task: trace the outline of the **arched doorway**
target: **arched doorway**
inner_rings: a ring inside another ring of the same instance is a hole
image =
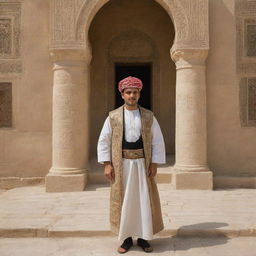
[[[62,0],[52,0],[51,5],[51,36],[50,55],[53,62],[53,143],[52,166],[46,178],[46,191],[70,191],[83,190],[87,182],[90,166],[89,162],[93,152],[91,145],[93,138],[97,138],[102,122],[106,116],[108,111],[114,108],[114,90],[113,86],[115,78],[114,73],[116,63],[152,62],[153,57],[151,88],[153,98],[151,99],[152,109],[159,120],[164,134],[171,138],[167,131],[167,123],[162,115],[169,111],[162,111],[161,100],[168,103],[170,94],[164,92],[166,88],[161,88],[164,79],[153,74],[161,72],[160,63],[172,63],[167,55],[162,55],[160,49],[149,31],[139,25],[129,29],[124,29],[131,19],[143,22],[144,16],[131,14],[120,24],[121,18],[113,21],[109,30],[108,39],[100,37],[101,33],[93,33],[95,40],[89,37],[89,30],[102,12],[110,8],[112,3],[121,3],[125,4],[125,0],[70,1]],[[212,174],[207,165],[206,95],[205,64],[209,49],[208,1],[150,0],[145,4],[154,5],[165,14],[161,15],[160,19],[169,15],[169,25],[172,19],[175,29],[175,35],[174,42],[170,41],[170,33],[166,33],[166,38],[162,38],[162,45],[168,44],[168,48],[173,43],[170,51],[171,57],[176,66],[175,139],[175,163],[172,182],[175,189],[212,189]],[[130,38],[132,33],[141,34],[141,43],[148,41],[147,47],[136,48],[146,50],[147,54],[139,57],[139,59],[127,58],[128,49],[133,49],[137,47],[127,47],[120,52],[124,54],[119,60],[114,47],[114,55],[107,47],[97,48],[107,54],[103,59],[103,73],[108,78],[103,81],[101,76],[91,74],[93,67],[92,56],[98,53],[92,50],[97,43],[106,40],[106,45],[124,40],[126,32]],[[124,10],[121,4],[114,14],[126,13],[130,8]],[[157,28],[156,33],[161,32],[162,27],[156,23],[147,29]],[[103,105],[97,103],[95,95],[100,99],[107,99]],[[116,25],[123,29],[124,34],[117,35]],[[96,127],[91,124],[91,115],[95,117]],[[145,2],[132,0],[128,3],[143,3]],[[167,62],[163,61],[156,62],[163,56]],[[96,91],[94,89],[103,86],[100,90]],[[152,53],[158,52],[158,59],[156,56]],[[149,20],[156,15],[153,13]],[[167,84],[172,84],[170,79]],[[102,24],[108,24],[108,20]],[[167,150],[172,149],[168,145]]]
[[[175,154],[175,85],[176,75],[175,64],[169,56],[169,52],[174,40],[174,27],[169,16],[166,12],[159,4],[154,1],[143,0],[139,1],[133,0],[111,0],[99,10],[92,21],[89,31],[89,40],[92,50],[92,55],[90,76],[91,88],[91,98],[94,99],[91,103],[91,112],[90,125],[91,129],[90,144],[90,158],[93,162],[97,154],[96,149],[98,137],[104,121],[110,111],[122,103],[122,98],[120,101],[120,94],[117,90],[117,80],[129,74],[139,76],[143,81],[145,86],[142,92],[141,102],[153,111],[161,126],[165,140],[167,155]]]

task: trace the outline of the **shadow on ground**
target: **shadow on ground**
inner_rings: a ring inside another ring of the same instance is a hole
[[[154,248],[154,252],[177,251],[185,251],[191,249],[191,248],[208,247],[220,245],[227,243],[230,238],[225,235],[217,229],[221,227],[228,226],[228,224],[223,222],[202,222],[204,223],[199,223],[191,225],[181,226],[178,230],[176,235],[167,237],[160,238],[156,238],[150,242]]]

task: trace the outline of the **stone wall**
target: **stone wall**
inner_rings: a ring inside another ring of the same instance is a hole
[[[11,121],[7,121],[7,125],[1,126],[0,131],[0,177],[44,177],[48,172],[51,165],[51,123],[52,118],[51,114],[52,102],[52,65],[49,59],[49,1],[45,0],[14,0],[4,1],[0,0],[0,89],[1,97],[3,96],[5,108],[8,104],[8,111],[4,110],[4,115],[11,115]],[[9,85],[10,89],[8,95],[6,91]]]
[[[247,99],[245,97],[244,87],[246,89],[249,81],[251,88],[249,103],[255,102],[255,86],[252,79],[255,75],[256,59],[252,56],[244,56],[245,52],[251,55],[256,49],[246,50],[244,43],[253,36],[244,34],[244,28],[240,25],[245,21],[255,19],[255,1],[213,0],[210,3],[210,50],[207,62],[207,103],[208,110],[207,115],[208,129],[208,155],[209,165],[215,176],[256,176],[256,133],[255,122],[246,118],[246,114],[249,110],[252,117],[255,112],[255,105],[253,110],[248,109]]]
[[[12,119],[8,127],[0,127],[0,177],[44,177],[48,172],[51,166],[52,140],[52,88],[53,84],[52,69],[52,63],[49,58],[49,47],[53,39],[57,40],[56,47],[63,46],[57,41],[68,36],[72,37],[68,43],[77,37],[79,44],[84,40],[83,29],[83,20],[73,20],[74,24],[80,24],[75,34],[62,34],[58,29],[54,38],[50,31],[50,21],[54,21],[50,14],[50,5],[54,1],[42,0],[22,0],[8,1],[0,0],[0,81],[6,89],[7,84],[11,85],[11,110]],[[255,109],[255,43],[255,1],[239,0],[209,0],[210,49],[206,64],[207,70],[206,84],[207,88],[207,120],[208,162],[210,169],[215,176],[256,176]],[[163,89],[159,95],[163,102],[173,96],[173,81],[169,84],[172,88],[167,94],[162,93],[168,86],[168,81],[173,71],[165,72],[166,67],[171,67],[172,63],[168,56],[163,56],[166,50],[160,49],[163,66],[161,66]],[[91,115],[99,113],[99,118],[92,122],[91,157],[95,154],[95,143],[98,137],[101,126],[107,112],[102,104],[97,110],[95,102]],[[170,115],[166,113],[170,108],[161,103],[158,115],[165,137],[170,136],[167,140],[167,146],[170,153],[173,146],[173,125],[170,129],[166,120]],[[97,54],[92,59],[92,84],[100,88],[93,87],[91,95],[93,99],[97,94],[104,95],[102,89],[105,85],[98,85],[103,81],[101,76],[96,79],[95,63]],[[104,42],[95,35],[91,39],[93,49],[97,49],[97,43]],[[162,43],[166,49],[167,44],[164,38],[158,38],[156,43],[159,47]],[[108,63],[100,63],[100,56],[98,62],[100,67],[106,68]],[[164,33],[169,25],[165,25],[159,27]],[[181,20],[183,13],[176,13]],[[4,98],[3,94],[4,90],[0,90],[0,96]],[[156,14],[164,13],[164,8]],[[83,0],[75,2],[82,5]],[[157,16],[160,20],[165,18]],[[179,2],[185,4],[185,0]],[[104,28],[98,27],[98,31]],[[77,12],[83,11],[78,8]],[[91,5],[93,1],[88,1]],[[99,56],[102,52],[98,52]]]

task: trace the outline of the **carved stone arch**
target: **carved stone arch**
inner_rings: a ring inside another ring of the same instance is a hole
[[[88,1],[84,1],[84,2],[77,17],[76,28],[75,26],[76,36],[77,40],[87,40],[88,38],[88,33],[90,25],[93,19],[98,12],[109,0],[86,0]]]
[[[153,1],[157,2],[164,9],[165,9],[168,14],[174,25],[175,31],[175,36],[174,43],[175,49],[179,41],[188,40],[189,20],[183,7],[179,1],[155,0]],[[77,40],[83,40],[88,47],[88,31],[91,23],[93,19],[97,13],[109,0],[88,0],[84,2],[84,3],[77,17],[76,27],[75,32],[76,30],[76,36]]]
[[[172,20],[173,24],[174,24],[175,32],[174,44],[173,44],[172,48],[176,47],[177,44],[178,46],[178,42],[182,40],[187,40],[188,38],[189,24],[189,20],[186,14],[185,10],[181,4],[180,1],[157,0],[155,0],[156,2],[164,8]]]
[[[88,37],[88,32],[92,21],[97,13],[109,0],[51,0],[50,5],[50,29],[51,33],[50,44],[50,53],[53,63],[53,120],[52,139],[53,145],[52,166],[46,178],[46,191],[72,191],[83,190],[87,181],[88,172],[90,168],[89,159],[89,141],[90,85],[90,73],[91,47]],[[208,167],[207,160],[206,98],[206,66],[205,61],[207,57],[209,48],[209,5],[208,0],[154,0],[167,12],[173,22],[175,30],[174,44],[170,50],[172,58],[176,66],[175,145],[175,163],[172,174],[173,189],[213,189],[213,175]]]
[[[88,39],[88,30],[93,19],[97,13],[109,0],[53,0],[50,5],[51,17],[51,49],[82,49],[86,52],[90,53],[90,45]],[[209,49],[209,33],[208,0],[153,0],[156,2],[165,10],[174,24],[175,32],[175,36],[174,43],[172,47],[172,52],[177,49]]]

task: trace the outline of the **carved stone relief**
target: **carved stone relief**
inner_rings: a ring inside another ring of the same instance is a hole
[[[20,54],[20,22],[21,8],[21,4],[16,2],[4,2],[0,0],[0,73],[20,73],[22,69],[21,66],[21,61],[19,60]]]
[[[235,6],[236,10],[236,16],[251,16],[251,17],[255,16],[256,10],[256,1],[254,0],[253,1],[247,0],[236,0]]]
[[[191,1],[187,0],[181,0],[179,1],[175,1],[177,6],[179,3],[182,7],[182,8],[188,23],[187,22],[187,27],[182,28],[177,27],[177,29],[182,31],[179,38],[178,37],[177,48],[180,48],[181,45],[184,48],[204,48],[209,49],[209,36],[208,9],[209,9],[208,5],[208,1],[202,0]],[[187,31],[188,35],[187,39],[184,41],[184,32]],[[170,4],[173,1],[169,1]],[[181,23],[180,19],[178,23]],[[178,30],[177,33],[181,33]]]
[[[94,16],[97,12],[108,0],[53,0],[51,3],[51,48],[72,48],[76,47],[78,48],[89,47],[88,42],[88,37],[87,35],[90,24]],[[208,7],[208,0],[159,0],[154,0],[157,2],[165,9],[172,19],[175,26],[176,34],[174,45],[174,48],[209,48],[209,40]]]
[[[240,120],[242,126],[256,126],[256,1],[248,0],[236,0],[235,5],[236,24],[237,34],[237,58],[236,60],[237,72],[240,77],[239,90],[240,114]]]
[[[11,127],[12,125],[12,84],[10,83],[0,83],[0,127]]]
[[[80,11],[83,6],[84,0],[53,0],[55,1],[51,1],[51,7],[53,11],[52,14],[52,20],[54,28],[52,36],[52,40],[55,42],[61,42],[63,41],[68,42],[72,42],[76,41],[75,27],[76,27],[77,20],[76,20],[78,15]]]
[[[0,21],[0,56],[7,56],[12,54],[12,23],[10,18],[1,18]]]
[[[256,125],[256,78],[250,78],[252,79],[248,79],[248,122],[255,122]]]
[[[240,83],[240,88],[239,92],[240,100],[240,113],[241,125],[244,126],[256,126],[256,77],[252,77],[248,78],[244,77],[246,78],[241,78]]]
[[[21,73],[22,71],[22,65],[20,60],[13,60],[9,61],[3,60],[0,59],[0,73],[6,74],[7,73]]]
[[[112,39],[108,50],[109,58],[121,58],[126,57],[130,58],[135,57],[147,57],[152,58],[155,51],[153,45],[153,43],[150,37],[140,31],[134,30],[128,30],[130,31],[125,31],[125,32]]]
[[[237,73],[242,75],[249,74],[255,74],[256,68],[256,1],[252,1],[236,0],[235,12],[236,16],[237,43]]]
[[[251,57],[256,57],[256,20],[252,22],[254,23],[246,23],[245,26],[246,26],[245,31],[246,38],[245,39],[246,46],[245,48],[246,52],[246,56]]]

